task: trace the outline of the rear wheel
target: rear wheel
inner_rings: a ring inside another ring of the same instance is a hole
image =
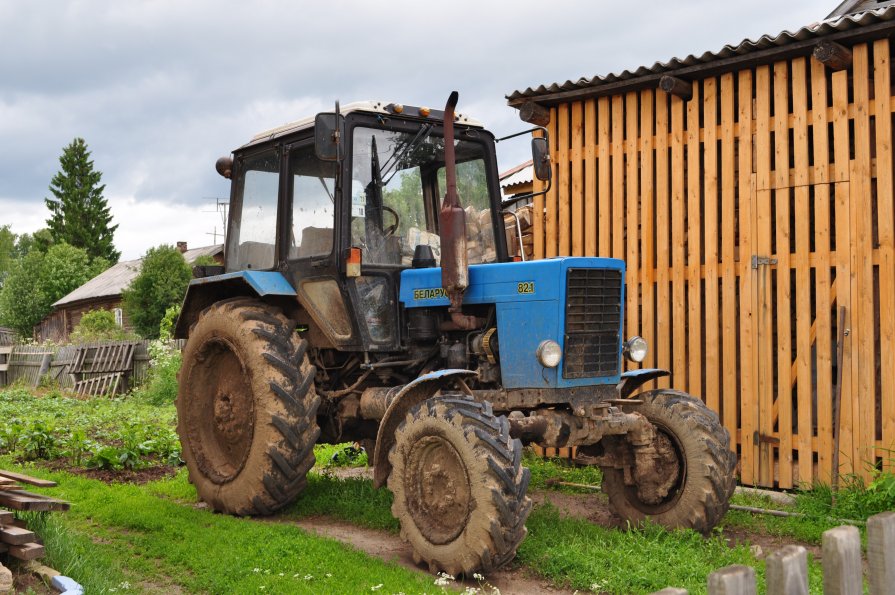
[[[526,533],[525,523],[531,508],[531,500],[525,495],[531,473],[521,465],[522,453],[521,442],[510,438],[507,418],[493,415],[490,404],[477,402],[462,396],[446,396],[431,399],[413,408],[396,432],[395,445],[388,456],[393,467],[387,483],[394,496],[392,511],[401,524],[401,536],[413,546],[415,562],[426,562],[432,572],[443,571],[453,575],[497,568],[513,558]]]
[[[200,498],[216,510],[239,515],[270,514],[291,502],[304,487],[306,474],[314,463],[313,447],[319,434],[315,416],[319,401],[313,386],[315,372],[306,355],[307,343],[293,333],[294,325],[278,311],[256,300],[239,298],[214,304],[201,314],[184,349],[177,402],[178,431],[183,447],[183,456]]]
[[[668,390],[658,390],[645,393],[636,397],[645,402],[634,410],[644,415],[656,428],[656,437],[653,446],[657,452],[656,467],[657,475],[650,487],[662,486],[663,497],[647,496],[633,480],[633,473],[629,473],[627,484],[625,469],[603,466],[603,491],[607,494],[610,504],[622,518],[636,523],[647,519],[670,528],[690,528],[706,534],[719,522],[729,507],[729,500],[736,486],[735,474],[736,455],[730,450],[729,432],[720,423],[716,415],[699,400],[685,393]],[[631,448],[626,441],[617,440],[615,448]]]

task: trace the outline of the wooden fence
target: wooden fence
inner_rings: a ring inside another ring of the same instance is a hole
[[[139,342],[110,342],[63,346],[19,345],[13,346],[8,357],[8,368],[4,376],[0,373],[0,386],[19,382],[31,386],[37,386],[42,377],[58,384],[61,388],[74,390],[79,381],[93,381],[90,386],[106,386],[99,383],[100,378],[112,372],[116,372],[120,366],[101,366],[98,357],[104,361],[114,359],[121,360],[127,366],[123,377],[127,384],[122,385],[120,379],[116,389],[121,390],[138,385],[145,380],[149,367],[148,340]],[[133,346],[129,363],[119,356],[127,346]],[[177,341],[177,347],[182,348],[183,341]]]
[[[822,542],[823,592],[827,595],[863,595],[864,587],[860,533],[856,527],[843,526],[824,532]],[[870,595],[895,595],[895,512],[888,512],[871,517],[867,524],[867,554],[868,586]],[[802,546],[787,546],[767,557],[766,562],[766,594],[771,595],[805,595],[809,594],[807,552]],[[718,570],[708,577],[707,585],[709,595],[754,595],[757,591],[754,567],[735,565]],[[653,595],[686,595],[687,591],[682,589],[666,588]]]
[[[852,68],[834,72],[812,59],[801,57],[694,81],[690,100],[649,89],[553,106],[549,126],[555,175],[551,192],[535,199],[533,229],[535,258],[561,255],[612,256],[627,261],[626,334],[644,335],[652,350],[643,366],[669,368],[673,375],[651,386],[671,386],[699,395],[718,413],[738,446],[742,483],[787,488],[814,480],[832,480],[834,404],[838,386],[841,399],[841,472],[869,476],[871,464],[895,469],[895,464],[895,313],[895,205],[893,201],[892,128],[893,124],[892,45],[884,39],[852,46]]]

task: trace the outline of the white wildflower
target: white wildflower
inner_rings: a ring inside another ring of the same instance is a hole
[[[325,576],[327,578],[331,578],[333,575],[330,573],[326,573]]]
[[[483,581],[485,578],[482,574],[478,573],[473,573],[473,578],[478,581]]]
[[[261,569],[259,568],[254,568],[253,571],[255,573],[257,573],[261,572]]]
[[[310,574],[306,574],[305,576],[304,574],[304,580],[308,581],[313,580],[314,576]]]
[[[371,591],[377,591],[383,587],[383,584],[378,584],[371,587]]]

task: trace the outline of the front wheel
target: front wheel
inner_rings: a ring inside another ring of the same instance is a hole
[[[412,545],[416,563],[426,562],[432,572],[443,571],[453,575],[492,570],[512,559],[526,534],[525,522],[531,509],[531,500],[525,495],[531,473],[521,465],[522,447],[520,441],[510,438],[507,418],[493,415],[490,404],[477,402],[462,396],[449,396],[431,399],[411,409],[395,436],[395,445],[388,456],[393,467],[387,483],[394,496],[393,515],[401,522],[401,536]]]
[[[656,484],[667,488],[667,493],[659,498],[645,498],[634,480],[634,474],[617,467],[603,467],[603,489],[616,513],[626,520],[637,523],[647,519],[669,528],[691,528],[704,534],[710,532],[726,512],[736,484],[735,475],[736,456],[730,449],[730,434],[720,423],[716,414],[705,406],[703,402],[685,393],[668,390],[656,390],[637,396],[643,403],[633,410],[645,416],[656,427],[656,437],[653,446],[658,454],[656,461]],[[625,440],[616,439],[610,448],[631,448]]]
[[[213,304],[203,312],[192,329],[183,356],[177,401],[178,431],[182,445],[182,455],[199,496],[215,510],[240,515],[269,514],[290,503],[305,486],[305,476],[314,463],[313,447],[319,435],[316,418],[319,399],[314,389],[315,370],[306,356],[307,343],[293,332],[294,324],[278,311],[256,300],[238,298]]]

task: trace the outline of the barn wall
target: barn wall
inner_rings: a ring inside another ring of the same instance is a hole
[[[788,488],[802,482],[831,481],[833,450],[833,402],[841,372],[841,472],[869,476],[871,463],[895,469],[895,207],[893,203],[892,127],[893,123],[892,44],[886,39],[853,46],[853,67],[834,73],[810,58],[801,57],[694,81],[690,101],[652,89],[562,104],[551,108],[550,134],[555,178],[551,192],[535,199],[534,248],[536,258],[563,255],[607,255],[627,260],[626,335],[642,334],[652,349],[644,366],[670,368],[673,376],[652,385],[671,386],[701,396],[719,415],[737,443],[743,483]]]

